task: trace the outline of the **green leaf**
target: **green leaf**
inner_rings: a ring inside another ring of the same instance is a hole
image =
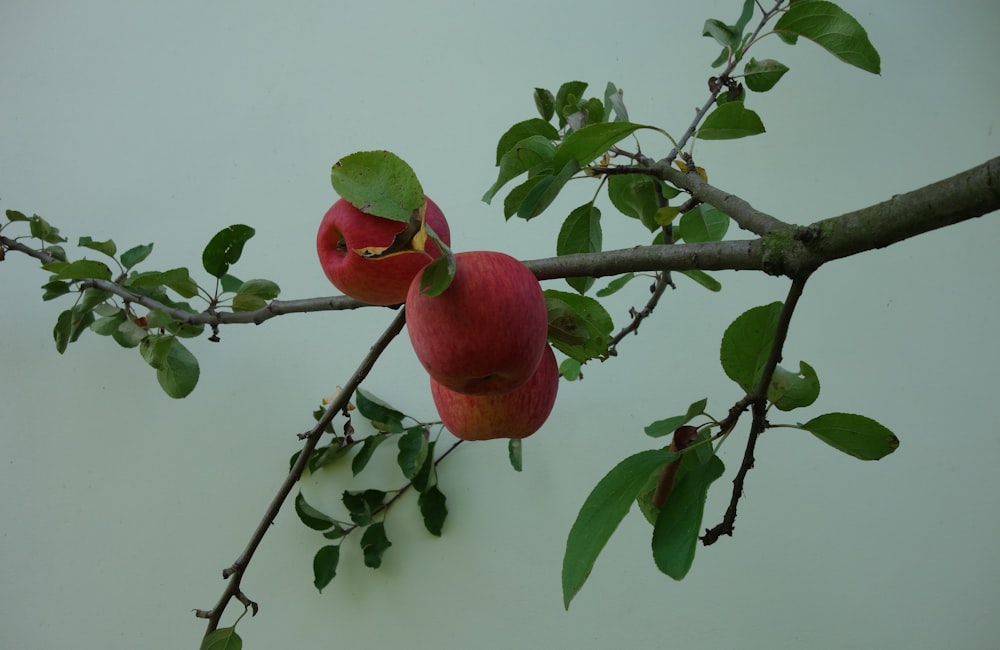
[[[225,274],[220,280],[220,284],[223,292],[230,293],[235,293],[243,283],[243,281],[229,274]]]
[[[364,438],[361,448],[352,460],[352,474],[356,477],[367,465],[378,446],[388,438],[390,434],[384,433],[379,433]]]
[[[688,271],[681,271],[680,273],[713,292],[721,291],[722,287],[721,283],[707,273],[700,270],[690,270]]]
[[[9,209],[4,212],[10,222],[29,222],[30,220],[25,214],[21,212],[16,210],[11,210]]]
[[[807,363],[800,361],[800,371],[796,373],[777,366],[768,390],[767,399],[773,403],[779,410],[786,411],[811,405],[818,397],[820,393],[820,384],[814,369]]]
[[[533,187],[546,178],[545,176],[537,175],[528,178],[523,182],[510,190],[504,200],[504,215],[506,221],[515,215],[526,197]]]
[[[719,210],[707,204],[702,204],[682,216],[679,224],[678,235],[685,242],[694,243],[718,241],[722,240],[728,229],[730,218]]]
[[[418,503],[423,519],[425,527],[432,535],[437,536],[441,535],[443,524],[447,516],[446,497],[437,486],[433,486],[421,493],[418,499]]]
[[[184,298],[192,298],[198,294],[198,285],[190,276],[188,268],[180,267],[159,273],[159,279],[161,284],[171,289]]]
[[[516,438],[511,438],[508,442],[508,451],[509,461],[512,467],[515,471],[520,472],[523,470],[523,443],[522,439]]]
[[[562,586],[564,605],[567,610],[571,601],[579,591],[590,574],[598,556],[618,526],[645,485],[650,474],[679,456],[664,449],[643,451],[624,459],[617,465],[596,485],[583,504],[569,533],[562,568]]]
[[[744,74],[746,85],[750,90],[757,92],[764,92],[772,89],[789,68],[783,64],[773,59],[764,59],[759,61],[752,57],[745,65]]]
[[[597,291],[597,297],[605,297],[613,294],[620,290],[629,282],[636,277],[637,277],[635,273],[629,272],[612,280],[607,286]]]
[[[637,130],[650,127],[644,125],[627,122],[608,122],[591,124],[568,135],[557,148],[553,161],[553,169],[563,169],[570,161],[575,161],[579,167],[583,168],[609,150],[612,146]]]
[[[119,325],[116,332],[112,333],[112,338],[121,346],[127,348],[133,348],[139,345],[148,334],[147,330],[141,327],[133,321],[127,319]]]
[[[419,492],[423,492],[437,484],[436,467],[434,461],[434,456],[435,440],[428,443],[426,458],[419,470],[411,479],[412,486]]]
[[[781,17],[773,27],[777,33],[804,37],[813,41],[844,62],[875,74],[880,74],[880,56],[870,41],[866,32],[856,19],[832,2],[820,1],[794,3]]]
[[[656,421],[644,428],[646,435],[653,437],[661,437],[673,433],[677,428],[686,424],[699,415],[703,414],[704,410],[707,405],[707,397],[691,404],[684,415],[675,416]]]
[[[603,358],[607,357],[608,341],[613,329],[613,322],[609,314],[600,303],[591,298],[572,293],[553,290],[544,290],[548,313],[548,336],[551,343],[564,354],[582,363],[593,358]]]
[[[782,302],[775,302],[770,304],[753,308],[745,312],[732,322],[725,332],[722,341],[720,352],[720,361],[727,376],[735,382],[745,391],[749,392],[759,380],[769,355],[782,307]]]
[[[568,161],[560,170],[558,174],[543,176],[540,181],[534,184],[525,196],[517,212],[518,217],[529,220],[541,214],[555,199],[563,187],[580,169],[576,161]]]
[[[351,520],[362,527],[372,523],[374,514],[380,510],[384,502],[386,492],[379,490],[369,489],[364,491],[345,491],[342,495],[342,502],[348,510]]]
[[[547,121],[551,120],[554,114],[555,102],[555,98],[549,90],[541,88],[535,88],[533,97],[537,109],[542,118]]]
[[[549,140],[554,141],[560,138],[558,130],[546,120],[538,118],[533,118],[515,124],[504,133],[499,140],[496,153],[496,165],[500,166],[504,154],[511,150],[523,140],[532,136],[540,136]]]
[[[606,86],[605,95],[605,117],[608,118],[613,112],[615,116],[613,121],[618,122],[629,122],[628,113],[623,101],[623,91],[610,81]]]
[[[328,545],[321,548],[315,555],[313,561],[314,581],[314,585],[320,593],[332,580],[335,577],[340,557],[340,549],[339,545]]]
[[[58,317],[56,324],[53,330],[53,335],[56,345],[57,352],[62,355],[68,346],[71,337],[73,326],[73,309],[63,311]]]
[[[733,26],[729,26],[716,19],[707,19],[703,28],[703,36],[714,38],[718,43],[734,53],[739,49],[742,33]]]
[[[71,289],[70,283],[60,280],[54,280],[42,285],[43,293],[42,297],[44,301],[47,301],[69,293]]]
[[[56,244],[68,241],[67,239],[59,235],[59,229],[51,225],[44,219],[37,215],[33,215],[29,220],[29,228],[31,236],[48,243]]]
[[[580,253],[593,253],[602,251],[602,233],[600,220],[601,214],[600,210],[590,202],[573,210],[564,221],[558,235],[556,251],[558,256]],[[580,293],[585,293],[594,284],[594,278],[590,277],[566,278],[570,286]]]
[[[100,261],[84,259],[68,263],[64,262],[57,262],[53,264],[44,264],[43,268],[54,272],[53,279],[75,280],[96,279],[110,281],[112,277],[112,273],[107,265]]]
[[[412,213],[424,203],[424,191],[412,168],[403,160],[389,151],[369,151],[350,154],[334,164],[331,171],[331,181],[336,192],[362,212],[398,221],[409,222]]]
[[[219,628],[208,634],[203,639],[199,650],[242,650],[242,640],[236,632],[234,627]]]
[[[759,116],[752,110],[745,108],[743,102],[733,101],[717,106],[705,119],[702,125],[697,131],[696,138],[710,140],[735,139],[763,133],[765,129]]]
[[[581,98],[586,90],[588,83],[579,81],[570,81],[562,84],[556,94],[554,104],[554,111],[559,119],[559,128],[565,127],[567,123],[566,116],[576,111]]]
[[[151,253],[153,249],[153,243],[136,246],[121,254],[120,261],[123,267],[127,270],[133,267],[147,258]]]
[[[124,310],[118,310],[115,314],[101,317],[95,320],[90,326],[91,330],[97,334],[103,336],[111,336],[117,332],[119,328],[127,319]]]
[[[233,311],[253,311],[264,307],[273,299],[280,294],[280,289],[277,284],[269,280],[261,279],[254,279],[243,283],[237,290],[237,295],[233,297],[232,306]]]
[[[347,455],[356,443],[348,443],[342,438],[336,438],[331,444],[317,449],[309,459],[309,468],[311,472],[315,472],[334,463]]]
[[[660,180],[647,175],[637,174],[612,175],[608,180],[608,196],[617,210],[626,216],[637,219],[651,232],[658,230],[661,225],[657,219],[657,214],[660,209],[660,197],[671,198],[677,195],[677,191],[669,187]]]
[[[359,388],[355,394],[356,405],[360,414],[371,422],[376,429],[391,433],[400,433],[404,431],[402,420],[407,416],[364,390]]]
[[[110,239],[102,242],[96,241],[88,236],[79,237],[78,246],[95,250],[113,258],[117,251],[114,241]]]
[[[509,181],[526,172],[538,173],[543,169],[551,169],[551,162],[555,154],[556,148],[552,142],[543,136],[536,135],[523,139],[502,156],[497,180],[482,198],[483,202],[489,204],[497,192]]]
[[[561,376],[568,381],[575,381],[582,377],[581,366],[581,362],[572,358],[566,358],[559,364],[559,371]],[[513,441],[519,439],[510,439]]]
[[[426,430],[422,427],[416,427],[401,435],[398,441],[398,449],[397,462],[403,474],[407,479],[411,479],[420,471],[428,457],[428,439],[426,435]]]
[[[204,269],[214,277],[220,278],[226,274],[230,266],[238,261],[242,254],[244,244],[255,235],[255,230],[247,225],[235,224],[223,229],[213,236],[203,251],[202,259]]]
[[[724,473],[724,464],[713,454],[708,461],[689,468],[681,475],[657,517],[652,538],[652,551],[656,565],[665,574],[676,580],[681,580],[686,576],[693,562],[701,528],[708,487]]]
[[[878,460],[895,451],[899,445],[899,440],[894,433],[873,419],[860,415],[844,413],[827,413],[798,426],[811,433],[824,442],[841,451],[862,460]]]
[[[294,503],[295,510],[302,523],[311,529],[319,531],[323,531],[332,527],[335,523],[332,519],[320,511],[309,505],[300,491],[296,497]]]
[[[50,245],[45,248],[45,251],[49,253],[52,257],[60,261],[65,262],[69,261],[63,247],[56,245]]]
[[[161,387],[167,395],[175,399],[184,398],[192,392],[198,382],[200,371],[197,359],[177,338],[171,337],[172,341],[162,365],[156,371],[156,377]]]
[[[385,533],[384,523],[376,522],[367,527],[362,537],[360,544],[364,554],[364,564],[369,567],[373,568],[377,568],[381,566],[383,556],[386,550],[392,546]]]
[[[422,293],[431,297],[440,295],[449,287],[456,271],[456,262],[454,254],[448,246],[428,227],[428,233],[439,249],[443,254],[423,268],[420,277],[420,289]]]

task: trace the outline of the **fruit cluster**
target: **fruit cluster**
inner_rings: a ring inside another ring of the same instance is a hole
[[[554,406],[560,373],[553,352],[547,341],[548,317],[544,297],[537,279],[521,262],[506,254],[490,251],[463,252],[455,255],[455,274],[448,288],[435,297],[420,291],[420,271],[443,252],[428,239],[422,251],[405,249],[383,256],[362,254],[389,248],[408,224],[367,214],[341,198],[325,214],[317,234],[317,249],[323,270],[332,283],[346,295],[362,301],[382,305],[405,303],[408,334],[418,359],[429,374],[432,397],[442,422],[455,436],[467,440],[528,437],[542,426]],[[446,219],[436,204],[426,197],[424,222],[450,247],[450,233]]]

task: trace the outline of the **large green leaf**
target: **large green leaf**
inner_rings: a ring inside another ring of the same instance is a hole
[[[112,277],[111,269],[104,263],[99,261],[83,259],[68,263],[64,262],[56,262],[43,265],[43,268],[54,273],[53,279],[73,280],[96,279],[109,281]]]
[[[242,640],[236,632],[234,627],[218,628],[204,637],[200,646],[200,650],[242,650]]]
[[[190,394],[197,384],[201,372],[196,358],[176,337],[171,337],[171,343],[163,360],[161,366],[156,369],[156,377],[161,387],[168,396],[176,399],[183,398]]]
[[[79,237],[78,246],[98,251],[112,257],[117,253],[117,247],[113,240],[97,241],[88,236]]]
[[[811,405],[818,397],[820,393],[820,383],[814,369],[807,363],[800,361],[800,369],[798,373],[777,366],[768,389],[767,399],[772,402],[778,410],[786,411]]]
[[[244,244],[256,234],[254,228],[240,224],[234,224],[218,232],[207,244],[202,254],[203,267],[208,273],[217,278],[223,277],[227,272],[230,266],[238,261],[242,254]]]
[[[563,187],[580,169],[576,161],[570,160],[563,166],[557,174],[543,176],[526,194],[517,212],[518,217],[528,220],[540,215],[556,198]]]
[[[362,212],[389,219],[406,222],[410,220],[411,215],[424,203],[424,193],[420,183],[411,167],[399,157],[388,151],[366,151],[351,154],[337,161],[331,168],[331,181],[335,191]]]
[[[502,135],[498,142],[496,156],[496,165],[500,166],[503,156],[520,142],[526,138],[534,136],[540,136],[552,141],[558,140],[560,136],[556,128],[546,120],[538,118],[532,118],[513,125]]]
[[[601,211],[591,202],[578,207],[571,212],[564,221],[557,238],[556,252],[558,256],[581,253],[593,253],[602,251]],[[590,277],[566,278],[570,286],[580,293],[585,293],[593,284],[594,278]]]
[[[751,90],[757,92],[764,92],[770,90],[790,68],[773,59],[764,59],[759,61],[752,57],[745,65],[744,76],[747,87]]]
[[[878,460],[898,449],[899,441],[894,433],[873,419],[860,415],[845,413],[828,413],[817,417],[799,426],[840,451],[863,460]]]
[[[582,363],[593,358],[603,358],[607,356],[608,341],[613,329],[613,322],[609,314],[599,302],[589,297],[550,289],[544,291],[549,320],[548,337],[553,346],[568,356]]]
[[[300,491],[294,501],[294,506],[296,513],[304,525],[314,530],[324,531],[334,526],[335,522],[329,517],[309,504]]]
[[[372,422],[373,426],[382,431],[393,433],[400,433],[404,431],[402,421],[406,416],[401,412],[364,390],[359,388],[354,395],[359,413],[365,418]]]
[[[724,333],[720,351],[720,360],[726,375],[748,393],[759,380],[770,352],[782,306],[782,302],[775,302],[770,304],[753,308],[745,312],[732,322]]]
[[[682,215],[679,225],[678,232],[679,238],[689,243],[696,243],[718,241],[722,240],[728,230],[730,219],[727,215],[710,205],[702,204]]]
[[[423,492],[422,491],[418,499],[418,504],[424,523],[426,529],[434,536],[440,536],[443,528],[443,524],[447,516],[446,497],[435,484]]]
[[[316,554],[313,561],[314,579],[314,585],[319,592],[330,583],[335,576],[340,557],[340,549],[339,545],[328,545],[321,548]]]
[[[398,441],[398,449],[397,462],[405,478],[412,479],[420,471],[428,457],[429,446],[424,427],[416,427],[401,435]]]
[[[547,137],[536,135],[524,139],[519,142],[502,156],[499,167],[498,178],[494,184],[484,195],[482,199],[486,204],[490,203],[495,195],[505,184],[523,173],[530,171],[534,173],[544,169],[551,169],[551,162],[555,154],[556,147]]]
[[[818,0],[814,1],[794,3],[782,16],[773,27],[776,32],[794,37],[801,36],[813,41],[841,60],[871,73],[880,74],[880,56],[870,41],[865,30],[856,19],[832,2]]]
[[[571,601],[582,587],[591,572],[597,558],[643,488],[651,474],[679,456],[665,449],[640,452],[625,459],[613,468],[595,487],[584,502],[569,533],[562,569],[562,585],[564,604],[567,610]]]
[[[717,456],[713,455],[705,462],[689,464],[678,480],[656,519],[652,539],[652,550],[655,563],[661,571],[677,581],[683,579],[693,563],[703,516],[709,486],[724,473],[724,465]],[[687,460],[695,460],[697,456],[692,453]]]
[[[153,243],[134,247],[126,251],[120,255],[120,260],[123,267],[127,270],[146,259],[151,253],[153,249]]]
[[[584,167],[605,153],[615,144],[637,130],[651,127],[627,122],[608,122],[589,125],[574,132],[567,136],[557,148],[553,162],[553,169],[562,169],[571,161],[576,161],[580,168]]]
[[[709,140],[735,139],[763,133],[765,129],[760,117],[753,111],[745,107],[742,101],[732,101],[716,107],[706,118],[697,132],[696,137],[700,139]]]
[[[641,174],[624,174],[611,176],[608,180],[608,195],[613,205],[624,215],[633,218],[639,219],[650,232],[658,230],[662,224],[658,222],[657,217],[660,206],[660,197],[671,198],[679,193],[673,188],[668,186],[660,180],[650,176]]]

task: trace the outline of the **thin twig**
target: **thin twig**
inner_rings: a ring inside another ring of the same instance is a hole
[[[240,583],[251,559],[307,465],[309,457],[321,438],[327,426],[340,411],[345,408],[354,392],[373,367],[376,361],[388,345],[403,329],[405,322],[405,311],[401,309],[384,332],[374,344],[343,388],[330,403],[324,413],[310,431],[305,443],[294,464],[272,500],[254,531],[246,547],[234,563],[224,571],[223,575],[229,580],[221,597],[211,610],[197,610],[197,616],[208,619],[206,635],[217,629],[221,617],[229,601],[235,596],[246,604],[240,590]]]
[[[738,503],[743,494],[747,474],[754,465],[754,451],[759,437],[769,426],[766,419],[766,409],[767,393],[775,371],[781,359],[783,347],[789,330],[791,319],[808,277],[807,275],[793,279],[779,316],[771,348],[760,379],[750,392],[731,409],[729,417],[722,423],[723,428],[732,428],[735,424],[735,419],[750,405],[753,418],[742,463],[734,479],[730,502],[722,521],[718,524],[705,532],[701,539],[704,545],[711,545],[723,535],[732,536],[738,507]]]

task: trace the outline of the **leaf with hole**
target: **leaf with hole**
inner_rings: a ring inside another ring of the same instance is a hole
[[[223,277],[228,271],[230,265],[236,263],[241,257],[245,243],[254,236],[255,230],[251,227],[240,224],[235,224],[221,230],[213,236],[203,251],[202,257],[203,267],[208,273],[217,278]]]

